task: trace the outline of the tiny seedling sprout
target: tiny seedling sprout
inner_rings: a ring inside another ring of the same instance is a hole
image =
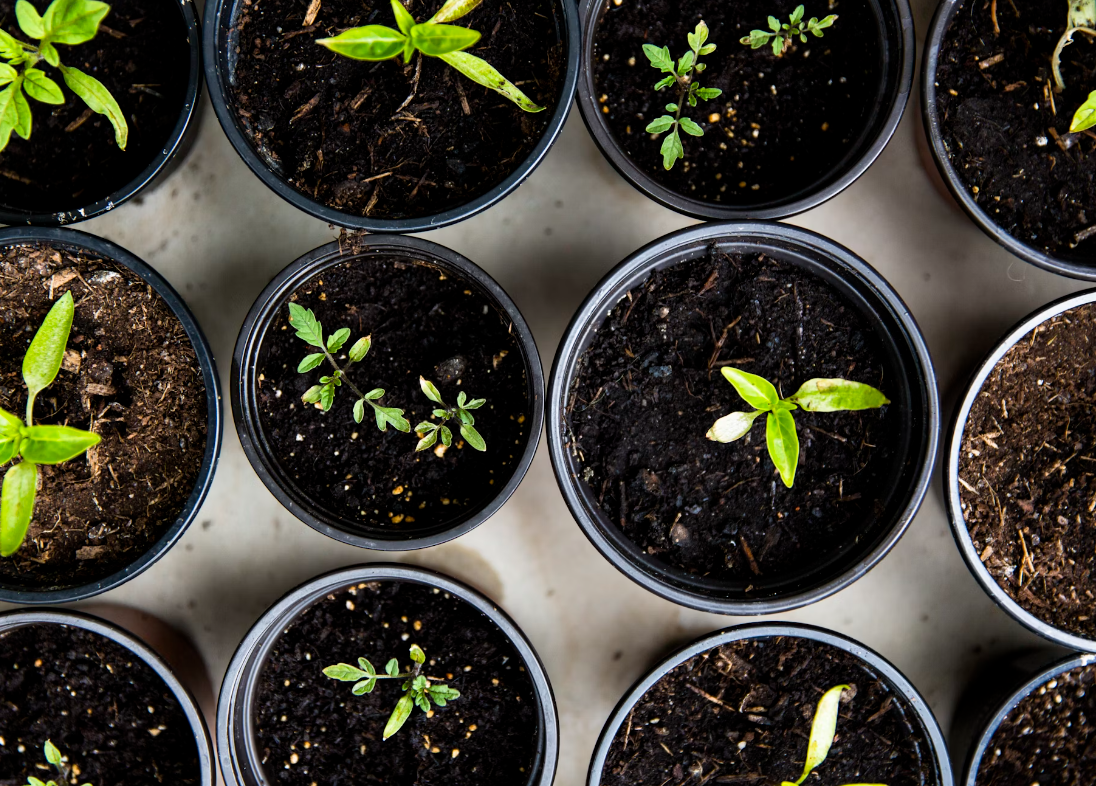
[[[646,131],[655,135],[669,131],[661,146],[664,168],[669,171],[678,159],[684,159],[684,151],[680,131],[698,137],[705,135],[703,128],[690,118],[682,116],[685,102],[694,109],[700,100],[709,101],[723,94],[719,88],[702,88],[694,77],[706,69],[706,65],[699,62],[700,57],[716,51],[717,45],[706,43],[710,32],[707,26],[702,20],[687,37],[690,48],[675,64],[668,47],[660,47],[650,44],[643,44],[643,50],[653,67],[667,75],[653,87],[657,92],[676,84],[677,96],[675,101],[666,105],[667,114],[655,119],[647,126]]]
[[[740,39],[740,43],[751,46],[755,50],[771,43],[774,55],[781,57],[797,37],[806,44],[808,32],[817,37],[823,37],[823,30],[832,26],[839,16],[831,14],[820,20],[814,17],[804,23],[805,6],[799,4],[791,14],[787,23],[781,23],[777,17],[768,16],[769,31],[754,29],[749,35]]]
[[[841,698],[844,691],[849,689],[850,685],[839,685],[827,690],[819,701],[813,718],[804,768],[800,777],[795,782],[783,781],[781,786],[801,786],[815,769],[821,765],[827,757],[835,737]],[[843,786],[887,786],[884,784],[846,784]]]
[[[51,741],[47,740],[44,745],[44,751],[47,762],[57,770],[60,777],[60,781],[50,780],[45,782],[36,777],[27,776],[27,786],[67,786],[70,782],[76,783],[71,777],[73,768],[67,765],[60,751]],[[81,786],[92,786],[86,783]]]
[[[96,0],[54,0],[41,16],[28,0],[16,0],[15,15],[19,27],[26,36],[38,41],[37,47],[19,40],[0,28],[0,87],[6,86],[0,93],[0,151],[6,148],[13,132],[25,140],[29,139],[32,129],[32,115],[28,97],[38,102],[53,105],[64,104],[65,98],[58,84],[36,65],[42,61],[59,70],[64,82],[92,111],[106,116],[113,126],[118,147],[125,150],[128,138],[128,126],[121,108],[110,92],[101,82],[77,68],[62,64],[56,45],[72,46],[89,42],[97,35],[101,21],[110,10],[110,5]]]
[[[33,516],[37,485],[39,477],[38,466],[60,464],[82,455],[102,440],[98,434],[66,426],[52,425],[34,425],[33,416],[36,396],[54,381],[61,367],[69,337],[75,309],[71,293],[66,292],[51,308],[31,342],[23,361],[22,373],[28,392],[25,424],[15,415],[0,408],[0,466],[20,457],[21,461],[8,469],[4,476],[0,498],[0,556],[7,557],[15,553],[23,543]]]
[[[732,367],[724,367],[722,373],[746,402],[755,408],[753,412],[734,412],[717,420],[705,436],[712,441],[728,443],[746,436],[759,416],[766,414],[766,440],[769,454],[785,485],[792,488],[799,459],[799,443],[792,411],[799,408],[809,412],[831,412],[876,409],[890,403],[883,393],[868,385],[841,379],[811,379],[804,383],[796,393],[786,399],[782,399],[775,388],[768,380]]]
[[[390,0],[399,30],[378,24],[351,28],[332,38],[318,39],[317,43],[344,57],[366,61],[392,60],[401,54],[408,65],[416,52],[423,56],[437,57],[471,80],[502,95],[527,112],[534,113],[544,110],[486,61],[465,51],[479,41],[481,34],[468,28],[447,24],[468,14],[480,5],[483,0],[448,0],[430,20],[418,24],[399,0]]]
[[[410,647],[410,656],[414,665],[405,672],[400,672],[398,660],[394,658],[387,662],[384,674],[378,674],[370,662],[364,658],[358,658],[359,667],[341,663],[323,669],[324,675],[331,679],[346,682],[355,682],[351,692],[358,696],[372,692],[378,679],[404,679],[402,689],[405,693],[399,700],[386,725],[382,735],[385,740],[397,733],[407,720],[416,705],[425,713],[431,712],[431,701],[439,707],[445,707],[448,702],[460,698],[460,692],[444,684],[433,684],[431,678],[421,673],[425,658],[423,649],[416,644]]]
[[[347,367],[340,367],[335,356],[348,340],[351,334],[349,328],[341,328],[324,339],[322,327],[312,311],[294,303],[289,303],[290,323],[297,332],[297,336],[311,346],[318,348],[320,352],[309,354],[299,364],[297,373],[308,373],[327,360],[334,370],[332,374],[320,377],[319,384],[308,389],[302,396],[303,402],[319,406],[325,413],[331,409],[336,389],[345,382],[358,398],[354,405],[353,414],[355,422],[362,423],[367,403],[373,408],[377,426],[383,433],[389,424],[399,431],[406,433],[410,431],[410,424],[403,416],[403,410],[381,406],[376,402],[385,395],[384,389],[376,388],[365,394],[346,375],[346,368],[364,359],[371,347],[371,336],[362,337],[349,348]]]
[[[1061,72],[1061,57],[1065,47],[1072,43],[1074,35],[1079,33],[1096,39],[1096,0],[1068,0],[1068,11],[1066,28],[1057,45],[1052,57],[1052,70],[1058,93],[1065,89],[1065,81]],[[1096,126],[1096,91],[1092,91],[1085,102],[1078,109],[1072,118],[1069,130],[1072,133],[1077,133]]]
[[[415,452],[426,450],[433,446],[439,437],[446,448],[452,444],[452,432],[445,423],[454,418],[460,421],[460,432],[466,442],[478,451],[486,451],[486,444],[482,437],[474,427],[475,420],[470,410],[478,409],[486,403],[485,399],[468,400],[465,391],[458,392],[456,407],[451,407],[445,404],[437,388],[432,382],[420,377],[420,387],[425,395],[441,407],[433,410],[433,415],[441,419],[440,424],[423,421],[414,428],[420,439]]]

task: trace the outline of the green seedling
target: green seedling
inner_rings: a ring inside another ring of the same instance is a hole
[[[1096,89],[1089,94],[1084,104],[1078,109],[1073,118],[1069,129],[1071,133],[1077,133],[1091,128],[1096,126]]]
[[[42,61],[59,70],[64,82],[92,111],[106,116],[113,126],[118,147],[125,150],[128,137],[128,126],[120,107],[107,88],[95,78],[74,67],[62,65],[56,45],[78,45],[92,40],[98,32],[100,23],[110,10],[110,6],[96,0],[54,0],[41,17],[29,0],[17,0],[15,7],[16,20],[21,31],[30,38],[38,41],[37,46],[18,40],[4,30],[0,31],[0,87],[5,87],[0,93],[0,151],[6,148],[13,132],[24,139],[29,139],[32,129],[32,115],[28,97],[38,102],[53,105],[64,104],[65,98],[58,84],[36,65]]]
[[[27,786],[65,786],[76,781],[72,777],[72,768],[66,764],[62,755],[58,749],[51,741],[47,740],[44,745],[44,751],[47,762],[57,770],[59,775],[59,781],[51,780],[45,782],[36,777],[27,776]],[[89,782],[81,786],[92,786]]]
[[[804,769],[799,779],[793,782],[783,781],[781,786],[801,786],[814,770],[824,762],[828,755],[836,734],[836,727],[842,693],[851,686],[839,685],[828,690],[819,701],[812,723]],[[884,784],[846,784],[843,786],[887,786]]]
[[[425,714],[431,711],[431,701],[439,707],[445,707],[447,703],[460,697],[460,692],[444,684],[432,684],[432,679],[421,673],[425,658],[424,651],[417,645],[411,645],[410,656],[414,665],[405,672],[401,673],[397,659],[393,658],[386,665],[384,674],[378,674],[370,662],[364,658],[358,658],[359,667],[341,663],[325,668],[323,672],[328,678],[345,682],[355,682],[351,692],[358,696],[372,692],[378,680],[389,679],[402,679],[404,695],[400,698],[383,731],[383,740],[387,739],[397,733],[411,715],[413,708],[417,705]]]
[[[1071,44],[1076,33],[1096,38],[1096,0],[1068,0],[1068,9],[1066,29],[1060,38],[1052,57],[1052,70],[1058,92],[1064,91],[1066,84],[1061,72],[1061,57],[1065,47]],[[1074,134],[1096,126],[1096,91],[1093,91],[1075,113],[1071,121],[1069,131]]]
[[[465,51],[479,41],[481,34],[468,28],[447,24],[468,14],[480,5],[484,0],[448,0],[432,18],[418,24],[399,0],[390,0],[399,30],[378,24],[348,29],[333,38],[318,39],[317,43],[340,55],[356,60],[379,61],[393,59],[402,54],[405,63],[409,63],[416,52],[424,56],[437,57],[474,82],[497,92],[527,112],[534,113],[544,110],[486,61]]]
[[[769,454],[785,485],[790,489],[793,485],[799,458],[799,443],[792,411],[798,408],[811,412],[831,412],[876,409],[890,403],[882,392],[865,384],[839,379],[811,379],[804,383],[796,393],[786,399],[782,399],[773,385],[763,378],[731,367],[724,367],[722,373],[746,402],[756,409],[751,412],[736,412],[718,419],[705,436],[709,439],[724,444],[740,439],[749,433],[755,420],[766,413],[766,440]]]
[[[684,159],[684,151],[680,131],[695,137],[703,136],[705,132],[694,120],[682,116],[685,103],[694,109],[700,100],[709,101],[723,94],[720,88],[702,88],[694,78],[706,69],[706,65],[699,62],[699,57],[713,53],[718,46],[706,43],[709,35],[709,29],[702,20],[687,37],[690,48],[675,64],[668,47],[658,47],[651,44],[643,44],[643,50],[654,68],[668,75],[653,86],[657,92],[676,84],[677,96],[675,101],[666,105],[667,114],[655,119],[647,126],[646,131],[655,135],[669,131],[661,146],[664,168],[669,171],[678,159]]]
[[[814,17],[804,23],[803,19],[805,8],[799,4],[790,16],[788,23],[781,23],[777,17],[768,16],[769,30],[752,30],[749,35],[740,39],[740,43],[751,46],[754,50],[771,44],[774,55],[781,58],[797,37],[804,43],[808,42],[807,33],[823,38],[823,30],[832,26],[839,16],[831,14],[820,20]]]
[[[486,451],[486,444],[482,437],[474,427],[475,420],[470,411],[480,408],[486,403],[484,399],[468,400],[464,390],[458,393],[456,407],[450,407],[444,403],[439,391],[432,382],[420,377],[420,387],[425,395],[441,407],[432,411],[433,415],[441,419],[441,423],[421,422],[415,428],[416,433],[421,436],[415,452],[430,449],[440,437],[445,448],[452,444],[452,431],[444,424],[453,418],[460,421],[459,431],[467,443],[477,450]]]
[[[366,403],[372,407],[378,429],[383,432],[391,424],[396,430],[406,433],[410,431],[410,424],[403,416],[403,410],[381,406],[377,402],[386,394],[382,388],[376,388],[365,394],[346,375],[346,368],[363,360],[371,349],[371,336],[362,337],[349,348],[347,366],[341,368],[335,356],[348,340],[351,334],[349,328],[341,328],[324,339],[322,327],[312,311],[294,303],[289,303],[290,323],[297,332],[297,336],[311,346],[318,348],[320,352],[309,354],[299,364],[297,373],[307,373],[321,365],[326,359],[334,370],[332,374],[320,377],[319,384],[308,389],[302,396],[302,402],[318,406],[325,412],[329,411],[333,404],[336,389],[345,383],[358,398],[353,407],[354,422],[361,423],[364,419]]]
[[[7,557],[15,553],[23,543],[33,516],[39,474],[38,465],[55,465],[77,458],[102,440],[98,434],[66,426],[48,425],[34,426],[33,414],[36,396],[54,381],[62,365],[74,315],[74,305],[71,293],[66,292],[52,307],[34,337],[23,360],[22,373],[28,392],[25,424],[15,415],[0,408],[0,466],[20,457],[21,461],[7,469],[0,492],[0,556]]]

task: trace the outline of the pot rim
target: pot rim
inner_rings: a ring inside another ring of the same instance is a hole
[[[832,646],[856,657],[878,671],[883,679],[904,698],[923,726],[927,742],[931,748],[939,779],[937,786],[953,786],[953,777],[947,747],[939,724],[927,702],[913,684],[890,662],[874,650],[851,638],[827,629],[802,623],[755,622],[725,628],[702,636],[662,659],[634,683],[619,701],[602,730],[592,756],[586,786],[600,786],[602,773],[613,740],[635,705],[658,682],[675,668],[695,656],[731,642],[749,639],[784,637],[802,638]]]
[[[534,685],[540,713],[536,746],[536,760],[526,786],[551,786],[557,768],[559,749],[559,724],[553,690],[547,673],[531,642],[505,611],[485,595],[465,584],[437,571],[396,563],[367,563],[333,570],[300,584],[269,607],[253,625],[234,653],[223,680],[218,701],[216,738],[219,763],[223,778],[229,786],[259,786],[267,783],[255,752],[253,718],[250,713],[242,720],[239,714],[251,704],[266,656],[288,626],[302,613],[330,591],[359,582],[380,581],[408,582],[439,588],[465,601],[485,616],[504,633],[520,656]]]
[[[220,384],[213,353],[199,325],[183,299],[163,277],[134,254],[111,241],[73,229],[45,227],[10,227],[0,230],[0,247],[40,242],[63,245],[92,253],[124,266],[146,282],[165,302],[184,329],[200,364],[205,391],[207,414],[207,433],[202,462],[193,488],[183,508],[170,526],[151,547],[126,566],[102,579],[64,589],[24,590],[0,586],[0,601],[23,605],[61,604],[84,600],[117,587],[147,570],[174,546],[197,516],[212,484],[221,449],[223,425]]]
[[[924,50],[921,79],[921,115],[931,155],[950,194],[974,223],[988,236],[1015,256],[1026,262],[1057,274],[1083,280],[1096,281],[1096,264],[1085,264],[1056,257],[1039,250],[1015,238],[1001,227],[978,205],[965,187],[945,148],[937,110],[937,93],[935,80],[940,50],[953,17],[964,0],[941,0],[933,16]]]
[[[559,34],[566,53],[566,67],[559,97],[547,127],[536,146],[503,181],[475,199],[441,212],[413,218],[395,219],[373,219],[337,210],[304,195],[271,170],[256,153],[237,123],[233,109],[229,106],[228,85],[225,72],[230,55],[224,30],[230,23],[229,6],[239,0],[206,0],[202,39],[205,74],[209,87],[210,99],[221,126],[235,151],[248,167],[269,189],[298,209],[335,226],[377,233],[407,233],[428,231],[455,224],[492,207],[516,190],[542,162],[560,135],[573,103],[579,68],[578,43],[580,39],[578,15],[573,0],[555,0],[561,15],[562,24]]]
[[[615,266],[590,292],[572,318],[558,347],[548,387],[547,414],[549,453],[558,486],[574,519],[595,548],[622,573],[654,594],[688,608],[719,614],[758,615],[783,612],[821,600],[853,583],[883,559],[903,535],[916,514],[931,481],[940,435],[940,406],[936,380],[928,347],[909,309],[888,282],[866,262],[844,246],[812,231],[776,222],[749,221],[701,224],[671,233],[644,246]],[[604,315],[617,303],[628,283],[658,267],[659,262],[679,249],[729,238],[749,244],[782,243],[819,255],[836,264],[849,288],[869,292],[879,307],[902,331],[896,344],[906,349],[919,379],[906,381],[911,389],[920,388],[924,399],[922,455],[916,460],[917,480],[910,487],[907,504],[877,546],[846,570],[815,587],[774,598],[749,601],[721,599],[677,586],[645,569],[654,565],[637,550],[630,556],[603,532],[597,520],[605,515],[588,508],[574,482],[563,442],[561,414],[583,341],[590,332],[603,323]]]
[[[112,193],[81,207],[69,210],[26,213],[0,207],[0,224],[19,226],[61,227],[94,218],[120,207],[168,172],[168,166],[179,153],[185,151],[189,135],[197,131],[197,120],[203,83],[200,21],[198,15],[195,0],[177,0],[177,7],[181,10],[190,52],[187,88],[177,121],[160,151],[138,175]]]
[[[594,39],[605,0],[578,0],[582,5],[581,72],[576,98],[584,122],[603,156],[626,181],[655,202],[684,215],[707,221],[724,221],[748,219],[771,220],[787,218],[823,204],[843,191],[865,173],[886,147],[903,117],[913,86],[916,43],[914,25],[909,0],[880,0],[880,11],[892,10],[899,32],[899,65],[893,89],[881,84],[876,95],[886,93],[890,107],[881,115],[885,117],[872,141],[841,175],[819,188],[811,186],[790,197],[760,207],[729,207],[690,198],[661,184],[643,171],[622,151],[605,123],[599,104],[595,99],[597,93],[590,63],[593,57]]]
[[[1032,692],[1046,682],[1067,671],[1092,665],[1096,660],[1096,656],[1089,654],[1072,654],[1064,658],[1059,659],[1046,668],[1039,670],[1008,696],[979,730],[964,762],[962,781],[962,786],[978,786],[976,780],[983,755],[1000,725],[1017,705]]]
[[[318,247],[294,260],[267,285],[251,307],[238,336],[232,359],[231,398],[235,424],[244,453],[266,487],[289,512],[318,532],[349,545],[383,551],[407,551],[438,545],[466,534],[494,515],[517,489],[531,465],[540,441],[544,417],[544,374],[535,340],[522,314],[503,288],[474,262],[444,246],[421,238],[398,235],[376,235],[362,238],[359,246],[344,251],[339,240]],[[316,509],[302,492],[287,489],[281,482],[281,472],[266,446],[258,420],[259,407],[255,391],[256,360],[270,323],[278,308],[304,283],[324,269],[364,255],[385,252],[403,254],[443,268],[473,284],[510,320],[525,362],[530,423],[528,440],[509,480],[488,503],[448,528],[417,536],[384,538],[374,535],[357,534],[339,526],[339,521]]]
[[[97,634],[134,653],[161,678],[177,700],[191,726],[198,754],[201,783],[205,786],[215,786],[217,781],[211,738],[201,711],[192,695],[162,658],[140,639],[115,625],[92,615],[76,611],[56,609],[36,610],[23,609],[0,613],[0,633],[29,625],[64,625]]]
[[[1065,311],[1084,305],[1096,303],[1096,289],[1090,289],[1065,296],[1035,310],[1010,329],[977,366],[965,388],[951,421],[946,441],[944,463],[945,505],[951,531],[968,570],[994,602],[1012,618],[1031,631],[1059,645],[1081,652],[1096,653],[1096,640],[1073,634],[1046,623],[1021,606],[1003,590],[982,562],[974,547],[962,513],[958,479],[960,453],[963,435],[970,411],[986,380],[1001,359],[1031,330]]]

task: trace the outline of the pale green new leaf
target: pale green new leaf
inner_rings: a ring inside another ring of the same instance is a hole
[[[663,143],[660,151],[663,158],[663,165],[666,170],[671,170],[676,160],[684,158],[684,152],[679,133],[676,127],[671,133],[666,136]]]
[[[66,292],[51,308],[34,337],[23,360],[22,373],[31,398],[52,383],[60,369],[68,341],[74,314],[74,302],[70,292]]]
[[[44,747],[44,752],[48,763],[58,768],[62,763],[62,757],[59,750],[50,740],[46,740]]]
[[[1087,99],[1082,106],[1078,108],[1072,119],[1069,129],[1071,133],[1077,133],[1096,126],[1096,89],[1089,94]]]
[[[19,452],[25,460],[38,464],[56,465],[82,455],[90,448],[100,443],[101,438],[98,434],[66,426],[49,425],[25,427],[22,431],[22,440]]]
[[[38,473],[37,467],[32,463],[24,461],[7,469],[0,492],[0,556],[7,557],[16,552],[24,541],[33,513]]]
[[[411,713],[414,706],[414,701],[411,694],[405,694],[399,701],[387,723],[383,732],[383,739],[386,740],[397,732],[404,725]]]
[[[15,65],[22,61],[25,51],[23,44],[5,31],[0,30],[0,58],[10,61]]]
[[[805,8],[803,5],[799,5],[793,10],[789,20],[791,25],[794,26],[798,24],[802,19],[805,12]]]
[[[50,786],[50,784],[56,786],[55,782],[51,781],[48,784],[37,778],[32,776],[28,776],[28,786]]]
[[[46,32],[45,26],[42,18],[32,4],[26,0],[17,0],[15,8],[16,19],[22,31],[32,38],[41,39],[45,36]]]
[[[420,377],[420,388],[427,398],[436,403],[440,404],[444,404],[439,391],[433,383],[421,376]]]
[[[0,435],[0,466],[9,462],[18,454],[20,444],[20,438],[17,433],[16,435]]]
[[[369,25],[362,27],[349,29],[332,38],[319,39],[315,42],[324,46],[337,54],[353,59],[368,61],[381,61],[396,57],[404,48],[407,37],[398,30],[380,25]]]
[[[409,35],[411,30],[415,25],[414,17],[410,14],[399,0],[391,0],[391,6],[399,28],[404,35]]]
[[[750,45],[753,49],[757,49],[766,45],[773,36],[773,34],[762,30],[751,30],[750,35],[740,39],[740,43]]]
[[[830,15],[819,21],[813,17],[808,23],[808,30],[817,37],[823,37],[822,30],[831,27],[838,18],[838,15]]]
[[[479,6],[483,0],[447,0],[442,7],[429,21],[432,23],[444,23],[453,21],[466,15]]]
[[[421,647],[417,644],[412,644],[410,648],[410,656],[412,661],[419,664],[425,664],[425,654]]]
[[[674,84],[676,82],[676,78],[674,75],[670,75],[661,80],[655,84],[654,88],[657,92]]]
[[[442,60],[473,81],[499,93],[519,106],[522,110],[532,113],[544,111],[544,107],[538,105],[504,77],[492,66],[482,59],[461,50],[441,55]]]
[[[735,412],[718,419],[705,435],[707,439],[722,443],[728,443],[744,437],[751,429],[754,422],[765,411],[757,410],[753,412]]]
[[[486,444],[482,437],[474,427],[470,425],[462,423],[460,427],[460,434],[464,437],[465,441],[475,449],[482,452],[486,451]]]
[[[799,443],[794,419],[790,411],[783,409],[768,413],[766,427],[766,436],[768,452],[784,483],[789,488],[793,487],[799,456]]]
[[[65,99],[60,87],[41,70],[34,68],[29,68],[24,74],[23,88],[29,97],[43,103],[56,105],[64,103]]]
[[[59,67],[60,63],[59,55],[56,49],[52,43],[47,41],[41,43],[40,50],[41,54],[48,64],[55,67]]]
[[[466,49],[480,40],[481,36],[479,32],[462,27],[453,25],[429,23],[416,25],[412,29],[410,35],[413,45],[426,55],[438,57],[442,55]]]
[[[72,45],[84,43],[94,38],[98,31],[99,25],[110,9],[109,4],[96,0],[53,0],[43,18],[46,34],[45,38],[54,43]]]
[[[366,671],[345,663],[340,663],[335,665],[327,667],[323,669],[323,674],[329,678],[345,682],[357,681],[367,677],[372,676]]]
[[[330,382],[321,386],[320,395],[320,403],[323,411],[326,412],[330,410],[333,404],[335,386],[334,382]]]
[[[776,388],[767,380],[761,377],[727,365],[722,370],[722,374],[735,388],[741,397],[749,404],[757,409],[766,410],[772,409],[780,399]]]
[[[890,403],[882,392],[866,384],[840,379],[811,379],[804,383],[798,391],[788,399],[796,403],[804,410],[814,412],[831,412],[876,409]]]
[[[120,107],[107,88],[95,78],[75,68],[62,65],[59,66],[66,84],[92,111],[105,116],[111,123],[115,132],[116,143],[121,150],[125,150],[128,140],[128,125]]]
[[[19,75],[17,70],[10,65],[4,63],[0,63],[0,86],[9,84],[17,79]]]
[[[810,774],[817,767],[826,759],[835,737],[841,694],[849,685],[839,685],[827,690],[818,703],[812,723],[803,773],[796,784],[801,784]]]
[[[351,331],[347,328],[341,328],[327,338],[327,351],[333,354],[338,352],[348,339]]]
[[[358,340],[350,349],[348,355],[351,362],[360,362],[368,353],[371,347],[371,337],[367,336]]]
[[[13,437],[19,436],[23,423],[17,416],[0,408],[0,436],[5,435]]]

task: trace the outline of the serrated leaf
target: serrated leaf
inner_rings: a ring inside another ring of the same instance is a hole
[[[785,47],[785,42],[783,38],[779,36],[775,36],[772,41],[772,47],[774,55],[781,56]]]
[[[709,29],[705,22],[702,19],[696,26],[694,33],[698,41],[698,45],[702,45],[705,44],[709,36]]]
[[[22,431],[22,440],[19,452],[25,460],[38,464],[54,465],[68,461],[81,455],[90,448],[100,443],[101,438],[98,434],[66,426],[47,425],[26,427]]]
[[[441,23],[450,22],[460,18],[466,15],[479,6],[483,0],[447,0],[439,10],[429,21],[435,23]]]
[[[722,374],[734,387],[740,396],[749,404],[757,409],[766,410],[773,408],[780,399],[776,389],[769,381],[761,377],[727,365],[722,370]]]
[[[60,369],[68,341],[74,314],[74,302],[70,292],[66,292],[50,309],[34,337],[23,360],[22,373],[31,398],[52,383]]]
[[[322,363],[325,357],[325,355],[321,353],[314,353],[306,356],[300,363],[297,369],[298,373],[304,373],[314,369]]]
[[[66,84],[92,111],[105,116],[111,123],[114,129],[116,143],[121,150],[125,150],[128,140],[128,125],[118,103],[106,87],[96,79],[76,68],[60,65],[60,69]]]
[[[793,486],[799,458],[799,443],[794,419],[790,411],[782,408],[767,415],[766,440],[769,454],[785,485],[789,488]]]
[[[25,70],[24,76],[23,87],[29,97],[43,103],[55,105],[63,104],[65,100],[60,87],[41,70],[34,68]]]
[[[97,34],[101,21],[109,13],[110,5],[96,0],[53,0],[42,19],[46,30],[46,39],[54,43],[69,45],[76,45],[92,40]]]
[[[385,672],[389,677],[395,677],[399,675],[399,667],[397,659],[393,658],[386,663]]]
[[[486,444],[482,437],[474,427],[463,423],[460,427],[460,432],[468,444],[477,450],[482,452],[486,450]]]
[[[351,362],[360,362],[368,353],[371,347],[371,336],[365,336],[357,341],[350,349],[348,355]]]
[[[752,412],[735,412],[718,419],[705,435],[707,439],[722,443],[728,443],[744,437],[751,429],[756,418],[765,413],[761,410],[756,410]]]
[[[652,121],[645,130],[649,133],[661,133],[673,127],[676,122],[672,116],[668,115],[664,115]]]
[[[666,170],[671,170],[676,160],[684,158],[684,153],[678,130],[675,128],[672,132],[665,137],[660,151],[663,157],[663,165]]]
[[[34,6],[26,0],[17,0],[15,7],[16,19],[22,31],[31,38],[42,39],[46,33],[45,26],[42,18],[38,13]]]
[[[820,37],[823,35],[821,31],[832,26],[838,18],[838,15],[830,15],[819,21],[813,18],[812,18],[808,24],[808,28],[815,36]]]
[[[324,348],[322,327],[311,310],[291,302],[288,306],[290,314],[289,320],[290,324],[296,331],[296,335],[308,344],[322,349]]]
[[[674,73],[673,61],[668,47],[660,47],[650,44],[644,44],[642,48],[652,65],[662,71],[670,73]]]
[[[341,328],[327,338],[327,351],[333,354],[337,353],[349,338],[351,331],[347,328]]]
[[[406,433],[410,431],[410,424],[403,416],[403,410],[396,408],[377,407],[375,411],[378,417],[378,422],[391,425],[397,430],[401,432]],[[382,425],[379,427],[383,432],[386,426]]]
[[[367,25],[367,26],[349,29],[334,37],[315,40],[317,43],[342,56],[357,60],[370,61],[381,61],[396,57],[404,48],[407,37],[398,30],[381,25]]]
[[[425,23],[417,25],[412,28],[410,36],[414,46],[426,55],[438,57],[450,53],[465,50],[479,41],[481,37],[481,33],[464,27],[444,24]]]
[[[795,8],[790,16],[790,24],[793,26],[797,25],[802,19],[806,8],[802,5],[800,5]]]
[[[414,705],[413,700],[410,694],[405,694],[398,702],[383,731],[383,739],[386,740],[400,730],[410,715]]]
[[[524,111],[534,113],[544,111],[545,107],[538,105],[486,61],[463,51],[455,51],[439,56],[442,60],[471,80],[498,93],[516,104]]]
[[[0,494],[0,556],[7,557],[15,553],[22,544],[27,532],[33,513],[38,473],[36,464],[24,461],[9,468],[5,474]]]
[[[1096,89],[1089,94],[1086,101],[1078,109],[1072,118],[1069,130],[1072,133],[1077,133],[1096,126]]]
[[[816,412],[854,411],[880,408],[890,402],[882,392],[866,384],[842,379],[811,379],[804,383],[796,393],[788,399],[806,411]]]
[[[323,674],[329,678],[345,682],[350,682],[357,681],[370,676],[366,671],[345,663],[340,663],[335,665],[327,667],[323,669]]]
[[[681,129],[690,135],[699,137],[704,135],[704,130],[696,123],[692,120],[684,116],[680,121]],[[690,102],[695,105],[695,101]]]

